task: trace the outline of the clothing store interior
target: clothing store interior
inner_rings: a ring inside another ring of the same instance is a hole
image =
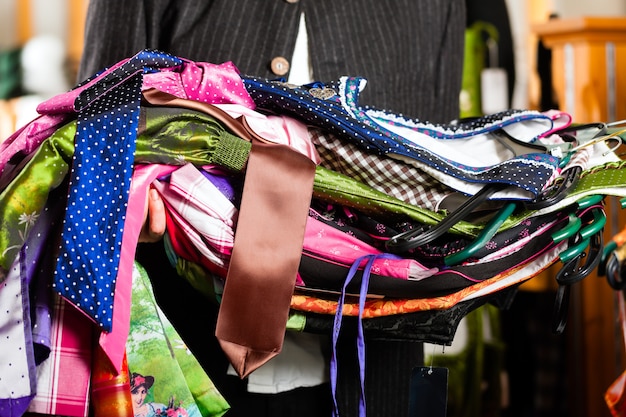
[[[213,417],[266,416],[626,417],[626,165],[626,70],[626,3],[618,0],[526,0],[346,1],[275,0],[213,0],[199,13],[193,1],[0,0],[0,417],[31,415]],[[295,40],[272,56],[274,23]],[[229,24],[250,47],[227,42]],[[244,21],[249,15],[268,23],[263,31]],[[408,28],[396,30],[413,16],[425,17]],[[374,38],[385,39],[386,47],[377,48]]]

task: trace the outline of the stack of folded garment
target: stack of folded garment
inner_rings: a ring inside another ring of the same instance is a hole
[[[115,376],[133,359],[128,356],[137,269],[134,259],[149,190],[155,188],[165,203],[167,228],[163,241],[170,264],[199,291],[221,305],[216,334],[240,375],[246,375],[279,351],[285,328],[298,321],[300,331],[332,331],[342,317],[355,316],[371,332],[436,343],[450,343],[460,318],[483,303],[509,297],[516,287],[556,263],[562,263],[559,294],[565,300],[569,287],[597,267],[602,248],[601,233],[605,220],[604,196],[626,197],[626,169],[613,150],[622,132],[604,123],[576,125],[566,113],[513,110],[441,126],[358,105],[358,94],[365,86],[364,79],[345,77],[335,82],[297,86],[240,75],[234,65],[199,63],[153,51],[143,51],[38,106],[40,116],[3,141],[0,147],[0,283],[0,305],[14,314],[0,317],[0,350],[15,352],[10,363],[26,375],[1,402],[27,410],[40,390],[36,370],[59,340],[38,338],[39,328],[54,325],[34,313],[52,310],[59,302],[98,335],[100,366]],[[93,372],[87,332],[82,333],[87,379]],[[0,359],[0,385],[15,380],[6,376],[5,355]],[[564,325],[562,308],[557,327]],[[265,331],[274,329],[276,340]]]

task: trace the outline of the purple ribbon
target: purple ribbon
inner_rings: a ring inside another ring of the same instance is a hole
[[[339,412],[336,393],[337,389],[337,363],[336,346],[341,328],[342,318],[342,314],[347,287],[356,274],[361,263],[365,260],[368,260],[363,271],[359,297],[358,333],[357,340],[357,349],[359,365],[360,381],[359,417],[366,417],[365,386],[365,342],[363,329],[362,318],[368,287],[371,269],[375,260],[380,258],[391,259],[398,259],[399,257],[395,255],[386,253],[378,254],[365,255],[356,259],[352,265],[343,286],[340,298],[338,303],[334,321],[332,337],[332,354],[330,362],[330,381],[333,398],[333,417],[339,417]]]

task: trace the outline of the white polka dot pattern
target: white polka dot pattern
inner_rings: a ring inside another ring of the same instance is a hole
[[[74,104],[78,113],[74,155],[70,179],[70,189],[63,227],[61,246],[55,272],[53,285],[57,292],[89,316],[106,331],[112,331],[113,302],[117,272],[120,258],[122,236],[133,166],[143,73],[179,64],[180,60],[149,51],[143,51],[81,93]]]
[[[112,327],[112,303],[127,201],[132,171],[136,129],[139,117],[138,107],[141,75],[136,75],[128,82],[117,88],[114,93],[98,99],[79,115],[77,123],[76,145],[71,174],[70,190],[63,229],[62,246],[55,274],[55,287],[59,293],[94,319],[108,332]]]
[[[28,310],[24,310],[24,302],[28,303],[28,300],[23,298],[24,291],[28,293],[28,284],[23,281],[20,273],[22,258],[20,253],[7,275],[0,285],[0,328],[4,329],[0,341],[0,398],[13,400],[12,408],[13,412],[17,412],[22,401],[26,407],[32,394],[31,377],[35,374],[32,350],[32,341],[28,339],[27,334],[30,330],[30,323],[28,315]],[[0,415],[12,415],[6,410],[2,411],[2,403],[0,403]],[[29,370],[31,364],[33,369]]]
[[[512,110],[480,118],[476,121],[454,125],[446,125],[406,119],[400,115],[385,111],[359,107],[358,102],[359,93],[365,86],[364,79],[356,77],[342,77],[339,82],[326,84],[319,82],[302,86],[297,86],[256,77],[242,77],[247,90],[257,105],[257,109],[292,116],[310,125],[327,131],[346,141],[354,144],[365,151],[400,160],[426,172],[447,185],[472,196],[486,184],[500,183],[512,186],[531,193],[524,193],[519,197],[532,198],[539,193],[556,172],[559,160],[547,153],[535,152],[512,157],[508,151],[503,153],[503,161],[496,164],[489,163],[469,165],[463,160],[456,161],[443,154],[436,153],[427,146],[423,146],[405,136],[406,132],[424,138],[433,139],[428,144],[440,142],[457,150],[463,147],[463,151],[459,153],[462,158],[473,153],[476,140],[482,141],[491,132],[529,121],[540,120],[545,123],[536,133],[544,133],[550,124],[546,115],[532,111]],[[486,143],[497,143],[490,136]]]

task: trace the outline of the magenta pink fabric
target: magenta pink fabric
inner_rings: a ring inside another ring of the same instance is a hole
[[[168,226],[169,232],[185,236],[206,259],[214,259],[220,267],[228,266],[228,261],[234,244],[237,210],[202,174],[197,168],[189,164],[172,173],[170,183],[155,181],[154,186],[161,194],[167,205],[168,211],[173,221]],[[309,216],[306,222],[303,249],[310,253],[317,253],[320,257],[346,265],[351,265],[359,257],[370,254],[381,254],[381,251],[363,242],[351,235],[344,233]],[[406,280],[432,276],[438,270],[426,268],[414,259],[391,259],[379,258],[374,261],[372,269],[373,273]],[[184,253],[176,253],[181,257],[193,261],[185,257]],[[204,208],[213,205],[211,209]]]
[[[237,103],[249,108],[254,108],[255,104],[247,92],[239,75],[239,71],[232,62],[226,62],[218,65],[209,63],[185,61],[183,69],[175,72],[166,70],[144,75],[143,90],[154,88],[180,98],[211,104],[230,103]]]
[[[164,71],[144,75],[143,89],[155,88],[161,91],[167,92],[177,97],[211,104],[236,103],[248,108],[254,108],[254,103],[244,87],[238,71],[234,64],[227,62],[222,64],[198,63],[186,60],[184,67],[180,72]],[[3,171],[8,161],[18,152],[29,154],[36,150],[41,143],[63,124],[72,119],[75,115],[74,103],[79,94],[87,88],[95,84],[105,76],[129,60],[126,59],[109,68],[90,81],[65,93],[57,95],[38,105],[37,110],[41,115],[20,129],[0,144],[0,173]]]
[[[120,257],[114,302],[112,331],[108,333],[102,332],[99,338],[99,343],[114,368],[119,372],[123,362],[130,324],[130,312],[132,277],[132,272],[137,243],[145,218],[145,204],[150,183],[159,176],[167,174],[177,168],[172,166],[156,164],[152,165],[139,165],[135,167],[132,180],[126,216],[125,228],[122,239],[122,247]]]

